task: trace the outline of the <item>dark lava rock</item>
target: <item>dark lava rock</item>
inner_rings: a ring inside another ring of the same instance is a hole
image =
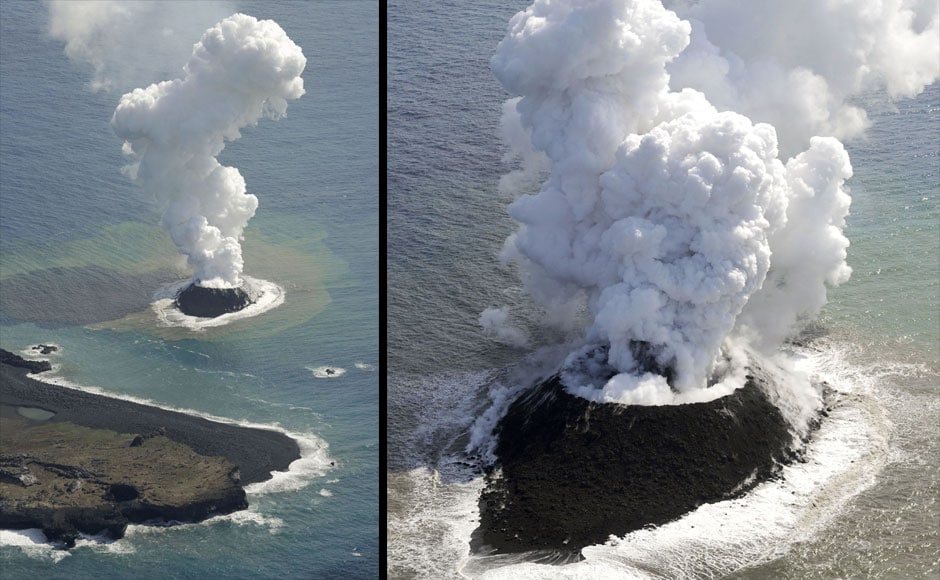
[[[739,496],[758,484],[775,476],[781,466],[797,456],[793,450],[799,444],[779,410],[769,401],[762,384],[770,379],[754,368],[746,386],[725,397],[704,403],[663,406],[642,406],[592,403],[567,392],[558,376],[548,379],[514,401],[497,427],[496,464],[488,470],[480,500],[480,525],[473,535],[471,548],[480,553],[508,553],[547,549],[563,560],[578,559],[581,548],[648,526],[665,524],[704,504]]]
[[[251,303],[249,295],[241,288],[232,288],[222,289],[202,287],[195,283],[188,286],[177,294],[176,305],[184,314],[197,317],[210,318],[241,310]]]
[[[117,508],[103,509],[74,507],[52,510],[45,506],[12,509],[5,500],[0,499],[0,523],[4,528],[15,529],[40,528],[49,541],[61,543],[66,548],[73,548],[80,533],[92,535],[103,534],[116,539],[123,537],[129,520]]]
[[[130,484],[122,483],[112,483],[108,489],[108,497],[118,502],[130,501],[138,498],[140,494],[136,487]]]
[[[51,364],[47,361],[31,361],[24,359],[20,356],[6,350],[0,349],[0,364],[4,364],[15,367],[27,369],[31,373],[37,373],[51,370]]]
[[[48,355],[57,351],[58,347],[51,345],[37,344],[30,349],[38,352],[43,355]]]

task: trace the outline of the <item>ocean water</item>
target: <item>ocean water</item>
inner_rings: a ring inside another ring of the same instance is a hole
[[[379,108],[378,3],[373,1],[315,2],[233,2],[220,5],[220,18],[237,11],[277,21],[308,58],[304,77],[307,94],[289,105],[287,117],[244,129],[242,140],[228,144],[219,161],[238,168],[261,203],[245,234],[245,274],[275,282],[286,290],[285,303],[265,314],[201,332],[162,327],[149,303],[159,288],[188,274],[159,222],[161,208],[121,174],[121,142],[110,129],[110,119],[122,91],[90,91],[91,69],[66,58],[62,44],[46,35],[47,15],[44,3],[13,0],[0,7],[0,347],[19,352],[36,343],[56,343],[53,377],[58,382],[235,422],[281,428],[301,439],[305,459],[269,483],[249,489],[250,510],[198,524],[163,528],[131,526],[125,539],[110,544],[86,539],[69,552],[51,550],[38,536],[0,532],[0,576],[5,578],[375,578],[379,573],[379,257]],[[346,370],[325,379],[321,367]],[[134,69],[149,70],[146,60]],[[192,18],[207,17],[195,9]]]
[[[838,404],[809,449],[809,462],[786,468],[784,481],[759,487],[742,499],[705,506],[676,522],[585,549],[585,561],[565,566],[544,565],[524,556],[471,557],[467,540],[476,525],[480,478],[461,463],[461,452],[474,433],[475,419],[496,409],[509,393],[551,369],[567,351],[563,336],[544,331],[513,270],[501,267],[497,258],[506,236],[515,229],[505,209],[511,200],[498,193],[499,178],[510,170],[498,132],[502,103],[508,97],[490,71],[488,63],[512,15],[528,6],[528,1],[479,1],[423,4],[392,0],[388,8],[388,290],[388,467],[388,572],[391,578],[860,578],[926,578],[940,574],[940,361],[940,87],[935,83],[914,99],[892,103],[880,92],[859,96],[873,123],[865,138],[846,142],[855,173],[848,183],[853,200],[846,230],[853,279],[829,293],[829,302],[811,330],[807,346],[791,348],[796,367],[835,387]],[[513,323],[530,333],[532,346],[521,350],[485,338],[478,320],[484,308],[509,306]]]

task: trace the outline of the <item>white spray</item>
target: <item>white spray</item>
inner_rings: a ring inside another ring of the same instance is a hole
[[[235,11],[232,3],[224,0],[137,0],[130,2],[119,0],[46,0],[49,15],[48,30],[50,36],[65,43],[64,51],[71,60],[90,67],[91,79],[88,85],[92,91],[125,91],[176,75],[192,51],[192,45],[212,25]]]
[[[509,323],[509,313],[507,308],[490,308],[483,311],[479,318],[479,322],[483,329],[484,334],[504,344],[518,348],[523,348],[528,346],[529,340],[524,331]]]
[[[590,399],[651,404],[698,399],[717,369],[741,358],[737,343],[773,350],[825,304],[826,285],[846,282],[851,272],[845,261],[848,242],[842,232],[850,201],[843,184],[853,172],[843,145],[832,136],[855,136],[868,124],[863,111],[846,103],[851,94],[884,82],[892,95],[913,95],[938,76],[938,12],[924,1],[899,17],[890,11],[902,2],[797,3],[825,22],[812,25],[815,32],[833,31],[830,54],[820,54],[826,43],[817,38],[808,46],[790,46],[789,28],[803,27],[799,6],[770,2],[736,3],[706,0],[678,9],[696,18],[691,24],[655,0],[538,0],[513,18],[490,66],[514,99],[503,114],[504,134],[523,163],[523,172],[500,184],[505,188],[521,182],[548,159],[550,174],[537,194],[519,196],[508,211],[520,226],[504,245],[503,259],[519,261],[531,296],[554,316],[585,306],[590,318],[586,340],[611,345],[606,362],[618,373],[597,387],[569,383],[568,388]],[[784,152],[802,152],[782,162],[774,122],[785,121]],[[897,58],[913,45],[931,54],[908,61]],[[886,39],[904,45],[898,54],[886,54]],[[852,10],[840,5],[863,4],[862,14],[843,20]],[[858,35],[841,31],[845,23],[859,28]]]
[[[302,73],[307,62],[301,50],[275,22],[235,13],[208,30],[194,47],[181,79],[161,82],[123,95],[111,121],[116,134],[125,140],[123,152],[134,160],[124,172],[167,205],[162,222],[181,252],[195,269],[195,278],[203,287],[228,288],[240,285],[243,262],[240,243],[246,223],[254,215],[259,200],[246,192],[245,181],[236,168],[222,166],[216,158],[227,140],[239,139],[241,128],[255,124],[262,116],[277,119],[286,115],[287,101],[304,95]]]

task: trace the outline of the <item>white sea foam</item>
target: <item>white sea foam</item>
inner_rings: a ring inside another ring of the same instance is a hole
[[[184,314],[175,304],[176,295],[193,281],[189,280],[167,284],[158,289],[153,296],[154,301],[151,305],[160,323],[165,326],[186,328],[196,332],[215,327],[227,325],[237,321],[257,316],[273,309],[284,303],[286,294],[283,288],[274,282],[243,276],[244,283],[242,287],[251,299],[251,303],[241,310],[210,318],[197,317]]]
[[[116,554],[131,554],[136,552],[137,542],[142,538],[170,533],[177,533],[196,528],[227,524],[240,527],[251,525],[267,529],[272,534],[277,534],[284,524],[282,518],[267,516],[258,511],[256,506],[252,506],[247,509],[208,518],[200,522],[163,522],[128,524],[124,538],[116,540],[104,535],[91,535],[81,534],[74,549],[86,548],[99,553]],[[40,530],[29,530],[35,538],[35,545],[23,541],[24,551],[31,550],[37,555],[52,557],[57,560],[71,554],[69,551],[55,549],[48,543]],[[20,545],[11,542],[10,545]],[[1,535],[7,531],[0,531]]]
[[[404,380],[402,385],[393,380],[390,389],[401,391],[397,398],[410,401],[409,408],[416,412],[414,429],[393,449],[404,457],[395,457],[395,462],[415,467],[402,471],[391,470],[388,474],[389,504],[402,507],[387,512],[389,574],[394,577],[442,578],[453,577],[455,564],[469,557],[469,537],[478,522],[477,499],[483,482],[474,476],[473,469],[460,452],[461,444],[473,425],[473,419],[489,405],[485,390],[498,380],[498,375],[492,371]],[[441,449],[451,449],[461,455],[441,454]]]
[[[97,535],[80,534],[80,536],[76,541],[75,548],[88,548],[100,553],[117,554],[131,554],[136,552],[136,549],[132,543],[120,540],[116,540],[103,534]]]
[[[0,546],[18,547],[27,556],[39,559],[47,559],[57,562],[71,554],[67,551],[55,548],[46,538],[41,529],[8,530],[0,529]]]
[[[48,559],[56,563],[73,553],[69,550],[61,549],[61,545],[49,541],[40,529],[27,529],[25,530],[0,530],[0,546],[10,546],[19,548],[26,555],[40,559]],[[118,541],[103,535],[92,535],[81,533],[76,540],[74,549],[87,548],[100,552],[105,552],[115,554],[126,554],[135,552],[134,547],[126,542]]]
[[[469,557],[469,538],[479,521],[477,498],[483,486],[480,478],[461,483],[441,484],[439,472],[433,468],[422,467],[403,473],[389,473],[389,484],[399,489],[406,487],[410,490],[398,498],[407,509],[388,512],[387,518],[389,570],[401,577],[430,578],[454,577],[454,569],[460,569]]]
[[[291,463],[287,471],[273,471],[270,479],[245,486],[246,493],[253,495],[291,491],[302,489],[309,485],[314,478],[322,477],[334,467],[336,462],[329,456],[327,443],[317,436],[310,434],[300,434],[287,431],[282,431],[297,442],[300,449],[301,458]]]
[[[73,550],[85,548],[99,553],[119,555],[136,553],[137,540],[150,536],[169,533],[176,533],[199,527],[213,526],[225,523],[239,527],[251,525],[267,529],[272,534],[276,534],[285,524],[281,518],[263,515],[254,505],[246,509],[227,514],[214,516],[200,522],[164,522],[129,524],[123,538],[116,540],[104,535],[96,535],[80,534]],[[58,549],[53,543],[49,542],[40,529],[29,529],[27,530],[0,530],[0,545],[19,547],[24,554],[41,559],[49,559],[56,563],[66,557],[72,555],[73,551]]]
[[[394,449],[397,454],[393,462],[411,467],[436,461],[440,457],[442,449],[455,452],[464,451],[475,454],[482,445],[472,444],[470,440],[478,430],[485,440],[485,427],[475,427],[476,418],[492,406],[489,391],[499,392],[504,383],[505,375],[490,370],[470,373],[436,375],[429,377],[415,377],[403,380],[390,380],[389,390],[393,392],[395,400],[405,405],[413,415],[414,429],[404,434],[396,430],[389,433],[390,449]]]
[[[260,512],[256,506],[251,506],[247,509],[238,511],[228,514],[214,516],[199,522],[174,522],[168,523],[160,522],[152,524],[145,523],[128,525],[124,538],[114,543],[121,544],[133,544],[140,537],[186,530],[198,527],[204,527],[227,523],[239,527],[251,525],[265,528],[272,534],[276,533],[284,526],[284,521],[279,517],[267,516]]]
[[[57,356],[61,354],[62,348],[59,344],[51,342],[43,342],[42,345],[54,347],[54,350],[47,354],[43,354],[38,348],[40,344],[33,345],[25,349],[18,351],[23,358],[30,359],[45,359],[51,356]]]
[[[41,529],[33,528],[34,529],[12,530],[0,529],[0,544],[5,545],[28,546],[41,546],[46,544],[47,540]]]
[[[223,520],[228,521],[237,526],[254,525],[261,527],[267,528],[271,533],[275,533],[285,525],[283,519],[276,517],[266,516],[257,510],[249,508],[248,510],[237,511],[227,515],[218,517],[218,520]],[[205,520],[201,525],[212,523],[212,520]]]
[[[311,371],[314,377],[319,378],[336,378],[346,374],[346,369],[334,366],[321,366],[319,367],[305,367]]]
[[[86,549],[101,553],[118,555],[136,553],[136,541],[143,537],[161,534],[179,532],[200,526],[204,527],[227,523],[237,526],[253,525],[267,529],[273,535],[285,524],[281,518],[266,516],[252,508],[229,514],[214,516],[200,522],[168,522],[133,524],[128,525],[124,537],[117,540],[104,535],[96,535],[80,534],[72,550],[61,549],[47,539],[40,529],[15,530],[0,530],[0,546],[10,546],[19,548],[26,555],[40,559],[47,559],[57,562],[73,554],[75,549]]]
[[[357,362],[354,364],[355,368],[356,368],[360,370],[371,371],[375,370],[375,366],[371,364],[361,362]]]

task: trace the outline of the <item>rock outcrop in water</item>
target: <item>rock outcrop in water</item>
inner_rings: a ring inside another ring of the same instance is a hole
[[[176,304],[180,311],[190,316],[209,318],[217,317],[223,314],[240,311],[251,303],[251,298],[243,288],[207,288],[194,283],[177,293]]]
[[[797,458],[801,442],[795,439],[786,420],[768,398],[764,387],[769,378],[753,368],[746,386],[725,397],[704,403],[662,406],[630,406],[592,403],[568,393],[557,376],[541,383],[512,403],[497,427],[496,464],[488,471],[480,502],[481,522],[472,539],[474,551],[505,553],[545,550],[554,552],[560,559],[578,558],[581,548],[651,525],[662,525],[704,504],[735,497],[776,475],[781,465]]]
[[[27,369],[29,373],[37,373],[51,370],[51,363],[45,361],[27,360],[15,354],[5,350],[0,349],[0,365],[4,364],[14,367]]]

